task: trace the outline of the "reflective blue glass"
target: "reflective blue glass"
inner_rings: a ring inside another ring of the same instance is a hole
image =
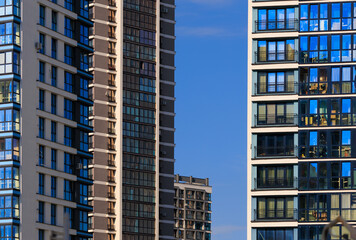
[[[342,145],[351,145],[351,131],[342,131]]]
[[[344,18],[351,17],[352,10],[351,9],[351,3],[343,3],[342,6],[343,4],[342,9],[343,7],[342,14],[342,15]]]
[[[310,82],[318,82],[318,68],[310,68]]]
[[[310,114],[317,114],[318,104],[318,100],[310,100]]]
[[[258,28],[260,30],[266,30],[267,13],[266,9],[262,9],[258,11],[258,17],[259,21]]]
[[[310,37],[310,49],[311,51],[316,50],[318,50],[318,38],[317,36],[315,37]]]
[[[342,165],[342,177],[352,176],[351,175],[351,163],[349,162],[343,162]]]
[[[340,81],[340,68],[332,68],[331,80],[334,82],[336,82]]]
[[[340,18],[340,4],[338,3],[333,3],[332,6],[332,13],[331,11],[332,18]]]
[[[308,49],[308,37],[306,36],[304,36],[300,38],[300,45],[301,51],[307,51]]]
[[[315,131],[311,131],[310,134],[309,142],[310,144],[308,145],[313,146],[317,146],[317,132]]]
[[[351,81],[351,68],[349,67],[343,67],[342,70],[342,81]]]
[[[351,99],[342,99],[342,113],[351,113]]]

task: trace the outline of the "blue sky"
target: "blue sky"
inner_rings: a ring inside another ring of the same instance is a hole
[[[183,175],[192,175],[198,177],[209,177],[213,186],[213,240],[233,240],[246,239],[246,148],[247,62],[247,0],[176,0],[176,18],[177,22],[176,29],[177,40],[176,45],[176,64],[177,68],[176,75],[176,114],[176,145],[176,173]]]

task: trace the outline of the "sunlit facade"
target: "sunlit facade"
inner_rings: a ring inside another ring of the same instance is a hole
[[[356,59],[356,1],[267,1],[249,0],[249,52],[248,93],[248,239],[255,240],[269,239],[273,240],[320,239],[323,226],[340,215],[352,223],[356,221],[356,150],[352,149],[356,142],[356,68],[354,63]],[[340,235],[346,233],[343,228],[335,228],[335,234]]]

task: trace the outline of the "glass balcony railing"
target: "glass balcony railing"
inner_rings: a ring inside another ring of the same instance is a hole
[[[283,125],[288,126],[297,126],[298,124],[298,115],[296,114],[286,114],[282,116],[279,116],[275,114],[270,115],[268,114],[257,114],[253,117],[255,118],[254,125],[255,127],[264,126],[279,126]]]
[[[298,31],[299,27],[299,20],[297,19],[289,19],[285,20],[256,20],[255,23],[255,32],[265,32],[284,31]]]
[[[296,209],[272,209],[274,210],[258,209],[260,210],[255,209],[254,212],[254,221],[287,221],[285,220],[296,221],[298,218],[298,210]]]
[[[254,149],[254,158],[270,158],[275,157],[273,158],[279,157],[277,158],[290,157],[296,157],[298,148],[297,146],[275,146],[269,147],[259,146],[255,146]]]
[[[256,51],[255,54],[255,64],[269,63],[282,62],[298,62],[298,51],[294,50],[288,50],[284,51],[275,51],[271,52],[261,51]]]
[[[267,189],[297,189],[298,187],[298,178],[294,177],[285,177],[283,178],[254,178],[254,189],[252,190]]]

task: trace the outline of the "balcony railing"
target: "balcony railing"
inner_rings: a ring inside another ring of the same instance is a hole
[[[112,231],[115,230],[115,225],[113,224],[108,224],[107,227],[107,229]]]
[[[115,209],[113,208],[108,208],[107,210],[108,214],[115,214]]]
[[[258,83],[260,84],[255,83],[254,86],[253,96],[260,95],[270,95],[293,94],[297,94],[299,91],[298,86],[299,88],[299,83],[296,82],[288,84],[288,83],[277,84],[279,83],[273,84]]]
[[[108,96],[108,102],[115,102],[115,96]]]
[[[108,160],[108,166],[115,166],[115,161],[111,160]]]
[[[115,64],[108,64],[108,69],[111,70],[116,70],[116,68]]]
[[[113,144],[108,144],[108,150],[115,150],[115,145]]]
[[[255,118],[254,125],[255,127],[260,126],[279,126],[283,125],[288,126],[297,126],[298,124],[298,115],[296,114],[287,114],[283,116],[279,116],[275,114],[270,114],[272,115],[266,114],[255,114]]]
[[[115,22],[115,16],[113,16],[109,15],[108,17],[108,21],[111,22]]]
[[[255,158],[272,158],[270,157],[276,158],[276,157],[280,158],[287,157],[287,158],[292,157],[296,157],[297,155],[298,150],[298,146],[278,146],[268,147],[264,147],[258,146],[260,147],[255,146],[254,148],[255,152]]]
[[[260,210],[254,209],[254,221],[285,221],[289,220],[292,221],[296,221],[298,218],[298,210],[296,209],[284,209],[266,210],[264,209]]]
[[[285,51],[268,52],[264,51],[256,51],[255,54],[255,62],[256,64],[271,63],[278,62],[276,63],[287,62],[298,62],[298,51],[294,50],[289,50]]]
[[[108,48],[109,55],[110,54],[116,54],[116,52],[115,48],[110,48],[112,47]]]
[[[112,7],[115,7],[116,5],[116,0],[108,0],[108,5]]]
[[[256,20],[255,23],[255,32],[265,32],[284,31],[297,31],[299,28],[299,20],[297,19],[290,19],[286,20]]]
[[[111,86],[115,86],[116,85],[114,80],[108,80],[108,85]]]
[[[113,192],[108,192],[107,195],[108,198],[115,198],[115,193]]]
[[[277,189],[298,189],[298,178],[294,178],[290,177],[292,178],[254,178],[254,189],[252,190],[256,190]]]
[[[114,183],[115,181],[115,177],[113,176],[108,176],[107,178],[108,182]]]
[[[108,112],[108,117],[111,118],[115,118],[115,113],[113,112]]]
[[[113,128],[108,128],[108,133],[111,134],[115,134],[115,129]]]

